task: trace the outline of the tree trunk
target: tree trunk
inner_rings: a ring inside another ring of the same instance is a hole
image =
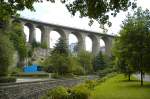
[[[141,86],[143,86],[143,71],[141,69]]]
[[[128,79],[130,82],[130,78],[131,74],[129,71],[128,75]]]

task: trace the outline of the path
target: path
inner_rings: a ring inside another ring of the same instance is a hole
[[[150,82],[150,75],[145,74],[144,79],[142,80],[149,82]],[[134,75],[138,78],[137,79],[141,80],[139,79],[141,79],[141,75],[139,74]]]

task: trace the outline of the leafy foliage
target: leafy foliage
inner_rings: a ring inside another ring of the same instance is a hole
[[[63,54],[68,55],[69,53],[68,46],[64,39],[62,37],[60,38],[59,39],[55,46],[53,52],[52,50],[52,54],[55,53],[59,54]]]
[[[79,62],[78,57],[73,56],[69,56],[70,58],[71,63],[72,67],[71,65],[72,69],[72,73],[78,75],[83,75],[84,73],[84,69],[80,63]]]
[[[87,86],[86,86],[83,84],[79,85],[78,85],[72,88],[71,92],[71,96],[72,98],[70,99],[89,99],[90,95],[90,91]]]
[[[58,74],[62,74],[69,73],[71,70],[71,65],[69,57],[65,57],[67,56],[63,54],[58,54],[56,53],[52,55],[50,59],[51,63],[50,61],[51,65],[51,67],[52,65],[54,70],[53,71],[60,73]]]
[[[91,19],[90,24],[94,23],[93,22],[93,20],[95,20],[99,22],[99,24],[105,24],[107,23],[110,27],[111,25],[111,23],[109,21],[109,17],[108,12],[112,12],[111,13],[112,16],[116,16],[120,11],[125,11],[130,7],[135,8],[136,6],[135,0],[73,0],[75,1],[69,0],[60,0],[60,2],[65,3],[67,8],[72,15],[76,15],[74,14],[78,12],[80,13],[80,17],[87,17],[87,16]],[[14,0],[16,1],[10,0],[1,0],[0,3],[0,13],[1,11],[0,18],[0,27],[5,27],[4,25],[9,21],[7,20],[13,16],[19,15],[17,13],[17,11],[22,11],[26,8],[32,11],[34,11],[33,3],[34,4],[36,2],[42,2],[45,0]],[[54,0],[46,0],[53,3],[56,1]],[[67,1],[69,2],[66,2]]]
[[[93,23],[93,19],[97,21],[101,24],[105,24],[107,23],[110,27],[111,25],[112,24],[108,21],[109,19],[108,11],[109,13],[110,11],[112,16],[116,16],[120,11],[124,11],[128,10],[129,7],[135,8],[136,6],[136,5],[135,1],[127,0],[75,0],[72,2],[70,2],[66,5],[69,11],[73,15],[74,15],[78,12],[80,13],[80,17],[87,17],[87,16],[92,20],[89,22]]]
[[[16,15],[17,13],[17,11],[21,11],[25,9],[26,8],[27,8],[33,11],[34,10],[33,5],[34,1],[35,2],[39,0],[14,0],[16,1],[10,0],[1,0],[0,3],[0,13],[1,11],[0,18],[0,23],[3,23],[4,21],[4,23],[8,21],[8,19],[12,17],[12,15]]]
[[[104,56],[101,51],[100,53],[99,51],[98,55],[94,58],[93,66],[94,64],[94,70],[96,71],[100,69],[104,69],[106,65],[105,58],[104,60]]]
[[[22,25],[18,24],[20,23],[14,22],[11,24],[10,30],[11,28],[11,32],[9,33],[10,39],[13,43],[15,48],[17,51],[19,55],[20,61],[24,60],[27,56],[27,48],[26,44],[25,35],[24,36]]]
[[[123,68],[125,68],[132,71],[133,70],[142,72],[141,73],[141,79],[142,77],[143,72],[149,72],[150,61],[148,61],[150,57],[150,37],[150,17],[150,12],[147,10],[143,11],[141,8],[137,8],[139,9],[132,15],[134,16],[128,16],[127,20],[124,21],[121,32],[120,31],[120,36],[121,37],[117,38],[116,44],[116,48],[115,52],[116,58],[122,64],[120,65],[126,66]],[[142,79],[140,80],[142,81]],[[142,86],[142,82],[141,83]]]
[[[54,50],[52,51],[50,56],[44,61],[43,66],[44,64],[47,68],[49,72],[53,72],[58,73],[64,75],[62,74],[69,73],[71,70],[71,63],[69,55],[68,57],[69,53],[68,49],[67,44],[66,44],[64,39],[60,38],[55,47],[54,46]]]
[[[90,99],[91,91],[86,85],[87,84],[83,84],[75,86],[74,87],[69,89],[65,87],[61,86],[59,86],[49,91],[48,92],[45,96],[42,97],[42,99]]]
[[[14,77],[0,77],[0,83],[9,83],[16,82],[16,78]]]
[[[45,96],[41,99],[67,99],[68,94],[67,89],[61,86],[59,86],[49,91],[46,96]]]
[[[82,67],[83,67],[85,74],[90,73],[94,70],[93,69],[92,62],[93,58],[92,54],[86,51],[81,51],[78,55],[78,60]]]
[[[13,61],[13,52],[14,50],[13,45],[10,41],[8,37],[0,33],[0,54],[1,52],[0,59],[0,76],[6,76],[8,71],[8,67],[10,66]]]

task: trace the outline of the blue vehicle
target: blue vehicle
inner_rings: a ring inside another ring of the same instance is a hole
[[[39,66],[35,64],[31,64],[33,65],[25,66],[24,65],[23,71],[26,73],[32,73],[42,71],[42,68]]]

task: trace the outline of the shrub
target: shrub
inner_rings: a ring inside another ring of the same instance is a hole
[[[79,66],[76,66],[74,70],[73,69],[73,74],[78,75],[83,75],[84,74],[84,70],[83,67]]]
[[[71,92],[70,99],[89,99],[90,97],[90,90],[83,84],[76,86],[72,88]]]
[[[48,44],[45,42],[44,41],[41,45],[41,48],[46,49],[48,48]]]
[[[85,72],[83,73],[87,74],[93,72],[93,68],[92,63],[93,58],[92,54],[86,51],[81,51],[78,55],[78,60],[81,65],[83,68]]]
[[[16,82],[16,78],[14,77],[0,77],[0,83],[5,83]]]
[[[10,67],[9,69],[8,67],[8,72],[10,75],[14,75],[18,74],[22,72],[22,69],[17,67]]]
[[[88,88],[86,84],[81,84],[79,85],[78,85],[74,87],[69,89],[62,86],[57,87],[49,91],[48,91],[46,95],[41,98],[44,99],[90,99],[90,97],[91,93],[90,88]]]
[[[102,52],[101,51],[94,57],[93,62],[94,71],[96,71],[104,69],[106,66],[106,60]]]
[[[69,56],[71,68],[71,72],[74,74],[79,75],[83,75],[84,74],[84,70],[80,63],[79,62],[77,57],[73,56]]]
[[[49,91],[46,96],[45,96],[41,99],[67,99],[68,95],[69,95],[66,88],[62,86],[59,86]]]
[[[91,90],[93,90],[96,85],[97,85],[97,81],[95,80],[86,80],[85,83],[86,87]]]
[[[109,67],[102,70],[99,70],[98,73],[99,76],[102,77],[103,77],[110,73],[115,72],[116,72],[116,69],[115,68],[111,68]]]
[[[62,77],[57,73],[52,73],[51,76],[53,78],[57,78],[55,79]]]
[[[70,58],[64,54],[60,54],[54,53],[46,59],[43,63],[43,65],[45,69],[46,70],[50,72],[55,72],[56,74],[56,72],[60,74],[58,75],[64,75],[66,73],[70,73],[71,71],[71,65]]]
[[[13,60],[13,49],[14,49],[12,44],[9,40],[8,37],[1,34],[0,35],[0,76],[6,76],[8,73],[8,67],[12,64]]]

